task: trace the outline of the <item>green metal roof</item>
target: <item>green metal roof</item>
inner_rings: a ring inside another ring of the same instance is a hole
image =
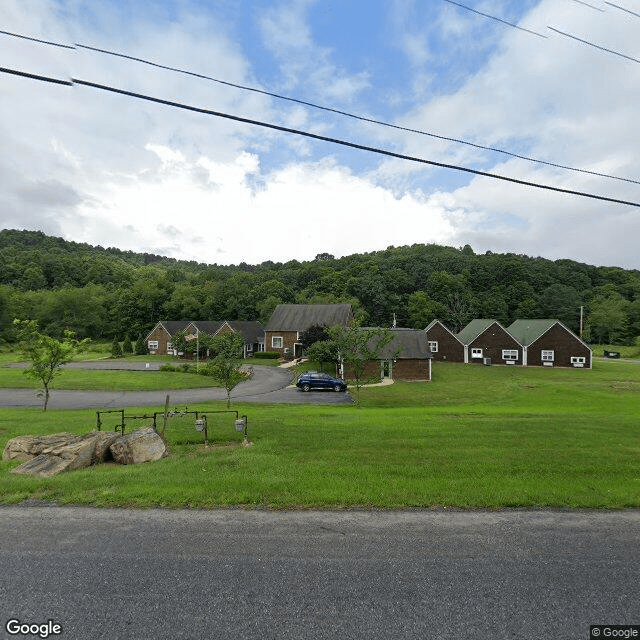
[[[555,319],[525,319],[514,321],[507,329],[510,334],[524,346],[530,345],[545,333],[559,321]]]
[[[494,319],[474,319],[463,329],[457,334],[457,338],[465,345],[469,344],[478,336],[490,326],[498,321]]]

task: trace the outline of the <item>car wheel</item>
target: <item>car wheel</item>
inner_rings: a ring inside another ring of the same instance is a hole
[[[308,392],[310,389],[310,385],[308,384],[304,384],[302,387],[302,391],[304,392]]]
[[[337,392],[343,391],[341,385],[336,384],[334,387],[334,391]]]

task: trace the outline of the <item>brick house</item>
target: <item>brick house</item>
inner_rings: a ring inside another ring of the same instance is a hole
[[[381,349],[378,360],[369,362],[365,366],[365,376],[371,379],[388,379],[407,381],[430,381],[432,370],[431,365],[432,355],[428,347],[425,331],[400,328],[389,329],[393,336],[391,341]],[[343,373],[348,378],[353,377],[348,366],[343,366]]]
[[[456,362],[461,363],[465,362],[465,349],[463,344],[454,333],[449,330],[440,320],[433,320],[425,329],[426,337],[429,349],[432,354],[434,361]]]
[[[147,345],[150,355],[178,355],[177,351],[172,347],[171,342],[173,336],[182,331],[187,331],[188,335],[196,336],[200,333],[204,333],[210,336],[214,336],[226,332],[236,332],[242,334],[244,341],[244,357],[251,357],[255,352],[264,350],[264,329],[261,323],[253,321],[163,321],[158,323],[146,338]]]
[[[145,340],[149,354],[154,355],[164,355],[172,353],[170,345],[173,337],[178,333],[185,330],[191,324],[190,321],[159,321],[147,336]]]
[[[283,357],[287,355],[296,358],[302,356],[301,334],[311,327],[317,325],[329,327],[337,325],[347,327],[353,322],[353,311],[350,304],[280,304],[275,309],[265,328],[265,351],[277,352]]]
[[[508,331],[523,345],[523,364],[527,366],[554,366],[584,368],[592,368],[592,351],[584,342],[562,323],[558,320],[552,319],[530,319],[528,320],[517,320],[509,326]]]
[[[458,340],[464,345],[464,363],[482,363],[489,357],[492,364],[500,364],[523,365],[523,348],[520,342],[509,333],[497,320],[489,319],[474,319],[457,335]]]

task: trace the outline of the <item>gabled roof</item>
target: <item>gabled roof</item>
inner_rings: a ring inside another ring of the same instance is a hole
[[[390,329],[393,335],[393,338],[390,343],[381,349],[380,354],[380,359],[388,359],[392,358],[405,359],[428,359],[433,357],[431,351],[429,350],[425,332],[421,330],[398,328]]]
[[[578,336],[560,321],[556,319],[525,319],[523,320],[516,320],[508,329],[509,333],[513,336],[524,346],[529,346],[557,324],[570,334],[577,340],[591,351],[591,348]]]
[[[224,323],[223,321],[193,321],[189,324],[199,332],[205,333],[212,336],[221,328]]]
[[[555,319],[526,319],[514,321],[507,330],[524,346],[529,346],[550,329],[559,321]]]
[[[463,329],[457,334],[457,338],[465,345],[468,345],[476,338],[494,323],[500,324],[497,320],[491,319],[474,319]]]
[[[352,308],[350,304],[280,304],[275,309],[264,331],[305,331],[310,327],[316,325],[323,325],[328,327],[337,325],[348,326],[353,318]]]
[[[235,331],[240,333],[244,338],[246,342],[251,344],[260,342],[264,340],[264,328],[262,324],[256,321],[227,321],[227,324]]]
[[[434,326],[438,324],[442,327],[453,337],[457,340],[460,341],[459,337],[455,334],[439,320],[438,319],[434,319],[425,329],[425,333],[428,333]]]
[[[147,337],[157,329],[160,327],[164,328],[164,329],[171,338],[177,333],[185,329],[191,322],[183,320],[181,321],[159,321],[148,335]]]

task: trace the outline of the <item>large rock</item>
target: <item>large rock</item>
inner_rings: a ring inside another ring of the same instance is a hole
[[[49,453],[53,449],[75,443],[82,439],[82,436],[65,433],[58,433],[44,436],[19,436],[8,441],[3,452],[3,460],[31,460],[44,453]]]
[[[13,469],[11,473],[45,477],[49,477],[64,471],[83,468],[104,460],[111,444],[119,437],[118,433],[94,431],[84,436],[74,436],[70,434],[55,434],[51,436],[36,437],[22,436],[15,438],[8,442],[2,457],[8,459],[28,459],[21,465]]]
[[[119,438],[111,444],[110,449],[115,462],[122,464],[136,464],[145,462],[158,460],[167,455],[167,450],[164,442],[152,427],[143,427],[127,434]]]
[[[27,475],[41,477],[50,477],[64,471],[69,469],[73,462],[71,458],[67,459],[49,454],[42,454],[34,458],[11,470],[11,473],[23,475]]]

